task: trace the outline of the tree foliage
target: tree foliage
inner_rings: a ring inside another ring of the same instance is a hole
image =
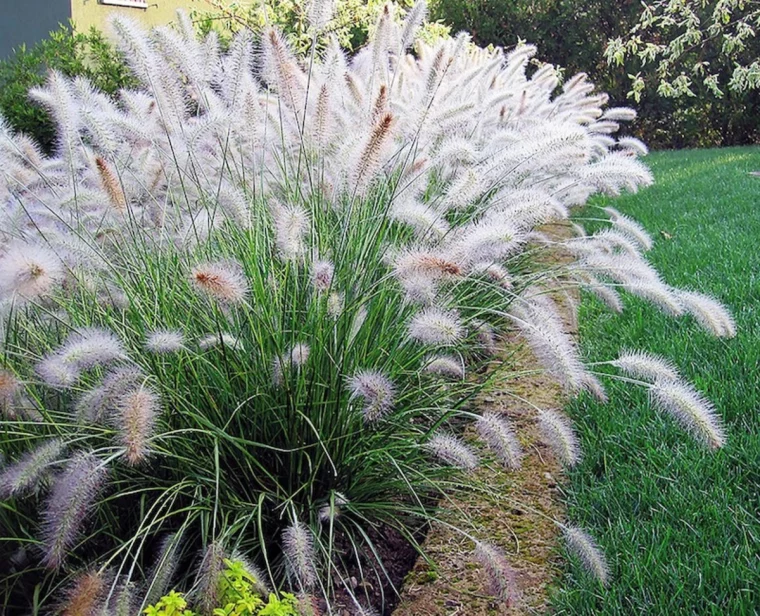
[[[638,20],[626,35],[612,38],[607,45],[605,53],[608,62],[622,67],[630,58],[640,63],[641,71],[630,75],[631,83],[630,96],[639,102],[648,80],[653,81],[659,95],[670,98],[695,97],[702,93],[708,93],[718,98],[724,97],[726,89],[738,93],[760,88],[760,45],[756,37],[756,29],[760,24],[760,9],[756,3],[743,0],[659,0],[645,5]]]

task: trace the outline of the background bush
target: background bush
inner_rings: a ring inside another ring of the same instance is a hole
[[[57,70],[70,77],[84,76],[106,94],[114,94],[119,88],[134,86],[134,81],[121,57],[107,40],[103,33],[93,29],[88,33],[75,33],[69,26],[61,26],[57,31],[51,32],[50,37],[28,49],[22,45],[9,59],[0,62],[0,112],[12,128],[33,137],[46,151],[50,151],[54,144],[56,130],[53,120],[42,107],[31,104],[27,96],[29,89],[44,83],[50,70]]]
[[[469,31],[478,45],[514,46],[521,38],[539,46],[541,60],[563,67],[569,76],[581,71],[586,72],[601,90],[610,94],[612,104],[625,104],[630,86],[629,74],[642,70],[640,60],[631,60],[621,67],[611,66],[604,61],[604,50],[609,39],[625,35],[638,20],[642,4],[636,0],[624,0],[612,3],[598,0],[519,0],[515,2],[500,0],[431,0],[431,17],[450,26],[452,31]],[[760,96],[756,93],[741,93],[727,92],[725,98],[703,97],[683,98],[676,101],[658,96],[654,86],[650,86],[637,106],[639,117],[631,129],[654,149],[755,144],[760,138],[759,122]],[[706,58],[717,72],[730,74],[732,66],[720,66],[720,58]]]

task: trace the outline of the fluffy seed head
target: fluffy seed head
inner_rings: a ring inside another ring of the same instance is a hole
[[[464,330],[458,315],[455,311],[447,311],[434,307],[424,309],[413,317],[408,327],[410,337],[424,344],[445,346],[452,345],[462,339]]]
[[[62,616],[97,616],[107,593],[107,578],[101,573],[93,571],[88,571],[78,575],[66,593],[66,597],[60,612]]]
[[[44,553],[43,562],[45,566],[52,569],[57,568],[62,564],[69,549],[74,545],[85,517],[92,506],[104,482],[107,472],[97,457],[91,452],[80,452],[71,459],[64,470],[56,479],[43,511],[42,542]]]
[[[144,387],[125,394],[119,401],[115,419],[119,429],[119,439],[125,450],[125,459],[129,465],[138,465],[146,459],[149,453],[148,444],[154,430],[155,421],[159,410],[159,398],[154,392]]]
[[[64,279],[65,272],[63,264],[56,254],[44,247],[20,242],[15,242],[8,247],[0,259],[0,298],[16,296],[24,301],[34,301],[50,295]]]
[[[311,532],[301,521],[296,521],[283,531],[282,544],[288,573],[302,590],[307,590],[315,586],[317,581],[316,562],[316,557],[313,544],[313,537]]]
[[[352,398],[361,397],[364,402],[363,413],[365,421],[370,423],[378,420],[392,410],[394,404],[395,390],[393,384],[385,375],[378,371],[367,370],[360,372],[349,378],[348,385]]]
[[[0,369],[0,415],[11,419],[15,419],[15,413],[13,407],[18,395],[20,394],[22,387],[21,383],[17,377],[8,370]]]
[[[726,440],[724,429],[712,403],[690,385],[676,380],[657,379],[649,391],[650,399],[653,405],[672,416],[688,431],[696,438],[712,449],[717,449],[723,446]]]
[[[681,304],[695,319],[704,329],[718,337],[733,338],[736,334],[736,326],[733,318],[727,309],[715,299],[705,294],[677,290],[676,294]]]
[[[478,419],[475,427],[480,437],[508,469],[517,470],[521,465],[522,451],[517,438],[505,419],[497,413],[487,412]]]
[[[71,387],[79,378],[82,372],[91,368],[104,365],[127,357],[124,348],[115,334],[106,330],[95,328],[89,328],[71,334],[62,346],[52,353],[46,356],[37,366],[37,371],[41,378],[50,386],[57,389],[65,389]]]
[[[570,422],[565,416],[553,411],[545,410],[547,411],[539,411],[538,420],[539,428],[544,440],[552,449],[559,458],[568,466],[574,466],[581,460],[581,450],[579,442]]]
[[[219,346],[223,346],[229,349],[236,350],[241,350],[243,346],[242,342],[234,336],[228,333],[222,333],[220,334],[209,334],[198,341],[198,346],[203,350],[208,350]]]
[[[310,228],[310,219],[306,211],[301,207],[294,205],[285,205],[277,204],[271,209],[274,222],[276,244],[283,259],[287,261],[297,260],[303,257],[306,252],[305,240]]]
[[[185,348],[185,340],[184,335],[181,331],[175,330],[157,330],[148,334],[145,344],[146,351],[158,354],[167,354],[176,352]]]
[[[312,278],[312,283],[318,292],[323,292],[328,290],[331,286],[334,274],[334,266],[331,261],[323,260],[318,260],[313,263]]]
[[[465,369],[461,359],[451,355],[433,355],[426,359],[423,370],[428,373],[435,374],[459,380],[464,379],[465,375]]]
[[[219,582],[224,569],[224,560],[227,556],[223,545],[217,541],[213,541],[204,550],[201,563],[198,572],[197,586],[194,603],[203,614],[210,614],[219,604]]]
[[[586,570],[603,585],[607,584],[609,576],[609,569],[603,553],[593,538],[585,531],[576,527],[563,527],[563,533],[569,550],[578,557]]]
[[[476,542],[474,554],[474,558],[484,569],[488,579],[491,593],[508,607],[512,607],[518,599],[516,580],[516,575],[502,551],[496,546],[482,542]]]
[[[248,284],[242,266],[236,261],[221,261],[198,265],[191,271],[190,280],[195,290],[199,293],[223,304],[238,304],[244,301],[248,293]]]
[[[610,363],[612,365],[631,377],[643,379],[648,381],[663,380],[668,380],[675,381],[680,378],[677,370],[673,364],[667,360],[644,351],[628,351],[623,353],[615,360]]]
[[[6,499],[23,494],[33,489],[48,470],[51,464],[59,460],[64,450],[64,444],[59,438],[42,443],[33,450],[26,453],[16,462],[5,467],[0,474],[0,499]]]
[[[478,458],[474,450],[466,444],[460,439],[453,435],[439,432],[433,435],[425,445],[425,448],[447,464],[469,471],[474,470],[478,465]]]

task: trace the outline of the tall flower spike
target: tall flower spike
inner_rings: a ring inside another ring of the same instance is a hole
[[[287,261],[293,261],[302,258],[306,252],[305,240],[310,228],[310,219],[308,213],[301,207],[294,205],[285,205],[275,204],[272,208],[272,215],[274,223],[276,244],[283,259]]]
[[[384,416],[392,410],[394,404],[395,390],[391,381],[383,373],[376,371],[362,371],[347,380],[352,399],[360,396],[364,401],[363,413],[365,421],[371,423],[376,421]]]
[[[681,303],[685,308],[705,330],[718,337],[733,338],[736,334],[736,326],[733,318],[727,309],[715,299],[707,295],[699,293],[677,290],[676,294]]]
[[[482,440],[487,444],[489,448],[507,468],[514,470],[520,468],[521,464],[522,451],[517,438],[505,419],[495,412],[486,412],[476,422],[476,430]]]
[[[430,452],[447,464],[469,471],[474,470],[478,465],[478,458],[474,450],[457,437],[449,434],[439,432],[433,435],[424,446]]]
[[[475,559],[485,570],[489,584],[489,591],[507,607],[512,607],[518,601],[518,596],[515,572],[500,549],[490,544],[482,542],[476,542],[474,554]]]
[[[663,380],[669,380],[674,381],[678,380],[680,376],[675,366],[670,362],[660,357],[656,356],[644,351],[625,351],[618,358],[610,363],[627,375],[636,378],[644,379],[648,381]]]
[[[37,371],[41,378],[50,386],[57,389],[66,389],[72,386],[80,377],[83,371],[97,366],[101,366],[127,357],[122,343],[112,332],[97,328],[89,328],[72,333],[66,340],[64,344],[54,352],[46,356],[37,366]]]
[[[581,450],[580,445],[569,420],[564,416],[556,412],[547,410],[545,411],[539,411],[538,417],[539,427],[541,433],[545,441],[555,452],[560,459],[568,466],[574,466],[581,460]]]
[[[712,449],[717,449],[725,445],[726,437],[722,423],[712,403],[690,385],[683,382],[659,378],[649,390],[650,399],[653,405],[672,416],[688,431],[696,438]]]
[[[65,592],[65,599],[59,613],[63,616],[96,616],[104,606],[103,603],[106,599],[108,587],[108,581],[103,573],[92,571],[86,571],[78,575],[69,589]]]
[[[310,530],[300,521],[296,521],[283,531],[282,543],[288,574],[294,579],[301,590],[307,590],[313,588],[317,583],[316,560],[313,543],[313,537]]]
[[[219,541],[213,541],[205,549],[199,569],[196,584],[196,590],[194,594],[194,603],[202,614],[211,614],[219,604],[219,582],[224,569],[224,560],[227,556],[224,546]]]
[[[609,569],[604,555],[593,538],[585,531],[579,528],[570,526],[564,526],[563,533],[569,550],[578,557],[586,570],[603,585],[607,584],[609,577]]]
[[[15,463],[7,466],[0,473],[0,499],[5,499],[20,495],[34,488],[42,477],[49,469],[50,465],[59,460],[64,450],[64,443],[57,438],[43,443],[33,450],[26,453]]]
[[[119,432],[119,439],[125,450],[125,458],[128,464],[134,466],[143,462],[149,454],[149,440],[153,434],[155,422],[159,409],[159,398],[154,392],[147,388],[143,387],[127,393],[118,401],[115,419]]]
[[[248,293],[248,284],[242,267],[237,261],[222,261],[198,265],[191,271],[190,280],[195,290],[204,295],[223,304],[238,304],[244,301]]]
[[[99,156],[95,159],[97,169],[100,177],[103,188],[114,210],[123,215],[127,210],[127,200],[119,180],[108,162],[103,158]]]
[[[43,563],[48,568],[54,569],[60,567],[64,560],[68,550],[74,545],[85,517],[93,505],[107,474],[101,462],[92,452],[80,452],[71,459],[62,473],[56,478],[51,492],[45,503],[42,526],[42,544],[44,552]]]
[[[60,284],[64,278],[64,267],[62,262],[54,252],[41,246],[19,242],[14,242],[8,246],[5,252],[0,259],[0,299],[15,296],[26,301],[35,301],[51,294]]]
[[[22,384],[14,374],[7,370],[0,368],[0,416],[10,419],[14,419],[16,414],[13,407],[22,389]]]

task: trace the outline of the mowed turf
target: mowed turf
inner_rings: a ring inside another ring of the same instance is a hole
[[[585,396],[568,405],[584,447],[585,459],[570,475],[567,490],[568,518],[593,533],[608,557],[612,582],[604,589],[587,576],[572,557],[553,600],[557,614],[748,615],[760,613],[760,178],[749,174],[760,169],[760,147],[654,153],[646,159],[655,176],[655,185],[634,195],[608,201],[610,205],[640,221],[656,239],[649,257],[667,283],[711,294],[729,306],[737,321],[738,335],[732,340],[717,339],[702,331],[690,316],[673,319],[642,301],[626,295],[624,314],[611,314],[593,297],[584,297],[581,308],[581,345],[587,361],[614,359],[621,349],[644,349],[673,360],[683,375],[714,402],[727,427],[728,441],[724,449],[711,454],[697,444],[671,420],[650,407],[644,390],[605,379],[611,400],[605,406]],[[599,209],[587,208],[582,216],[598,216]],[[602,198],[594,205],[608,205]]]

